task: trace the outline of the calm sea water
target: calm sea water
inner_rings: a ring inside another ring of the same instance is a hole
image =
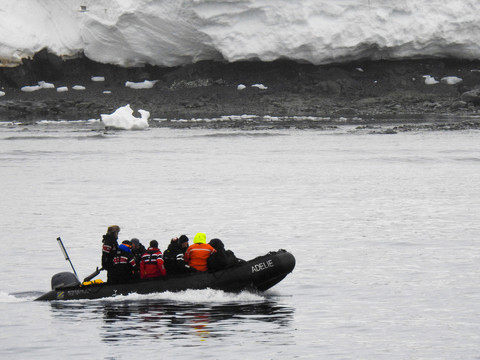
[[[154,358],[273,359],[480,359],[480,191],[480,135],[479,131],[435,132],[422,131],[387,135],[372,134],[347,126],[331,130],[268,130],[150,129],[142,131],[101,131],[97,122],[21,124],[0,124],[0,234],[3,247],[1,266],[2,286],[0,293],[0,358],[5,359],[129,359],[147,355]],[[208,238],[219,237],[238,256],[247,259],[281,248],[291,251],[298,261],[294,272],[270,291],[262,294],[232,294],[210,290],[123,297],[103,300],[38,303],[31,300],[49,289],[51,275],[71,269],[58,250],[56,237],[61,236],[81,279],[100,265],[101,237],[111,224],[121,225],[120,240],[137,237],[145,244],[156,238],[164,250],[172,236],[206,231]]]

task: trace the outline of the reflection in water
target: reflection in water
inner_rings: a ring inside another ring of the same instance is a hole
[[[208,305],[197,303],[180,303],[176,301],[160,299],[112,301],[64,302],[51,302],[54,316],[58,316],[67,321],[98,321],[100,315],[104,316],[101,328],[102,341],[109,342],[123,341],[127,337],[131,339],[183,339],[194,336],[204,340],[215,337],[227,337],[235,334],[237,327],[248,328],[254,325],[258,328],[259,322],[274,325],[267,328],[269,332],[283,332],[287,331],[292,320],[294,312],[293,308],[280,303],[272,298],[261,301],[257,301],[253,303],[225,303]]]

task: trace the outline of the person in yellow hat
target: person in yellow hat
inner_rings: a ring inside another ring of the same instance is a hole
[[[210,255],[217,251],[210,245],[206,243],[206,233],[197,233],[194,238],[193,243],[187,250],[185,254],[185,262],[191,267],[199,271],[207,271],[207,260]]]

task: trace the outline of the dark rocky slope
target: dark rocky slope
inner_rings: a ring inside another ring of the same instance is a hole
[[[125,68],[93,62],[84,57],[65,61],[43,50],[33,58],[14,68],[0,68],[0,86],[5,94],[0,100],[0,120],[69,119],[100,118],[101,113],[110,113],[122,105],[130,104],[135,109],[141,108],[151,112],[151,118],[185,119],[247,114],[281,116],[311,116],[337,119],[409,117],[413,114],[433,114],[476,115],[480,108],[480,61],[466,61],[447,59],[434,59],[391,61],[373,61],[317,66],[284,60],[272,62],[238,62],[234,63],[202,62],[187,66],[174,68],[164,68],[149,66],[138,68]],[[54,83],[56,87],[69,86],[69,92],[58,92],[54,89],[44,89],[29,93],[19,90],[24,85],[35,85],[39,80]],[[461,83],[454,85],[439,83],[435,85],[425,85],[424,75],[432,75],[438,80],[447,76],[455,76],[464,79]],[[125,87],[125,81],[139,82],[145,80],[159,80],[152,89],[133,89]],[[92,82],[91,76],[105,76],[105,82]],[[87,89],[82,91],[71,90],[73,85],[83,85]],[[264,90],[250,87],[254,84],[262,84],[269,88]],[[243,91],[236,88],[239,84],[247,85]]]

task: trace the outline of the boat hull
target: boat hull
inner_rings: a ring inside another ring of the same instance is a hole
[[[154,279],[121,284],[113,284],[105,283],[61,288],[50,291],[36,299],[40,301],[85,299],[95,299],[120,295],[127,295],[132,293],[143,294],[156,293],[169,291],[176,292],[191,289],[204,289],[208,288],[221,290],[229,292],[236,292],[244,290],[259,291],[264,291],[275,285],[292,272],[295,266],[295,259],[292,254],[284,250],[280,250],[256,258],[235,267],[215,272],[201,272],[186,274],[170,275]]]

